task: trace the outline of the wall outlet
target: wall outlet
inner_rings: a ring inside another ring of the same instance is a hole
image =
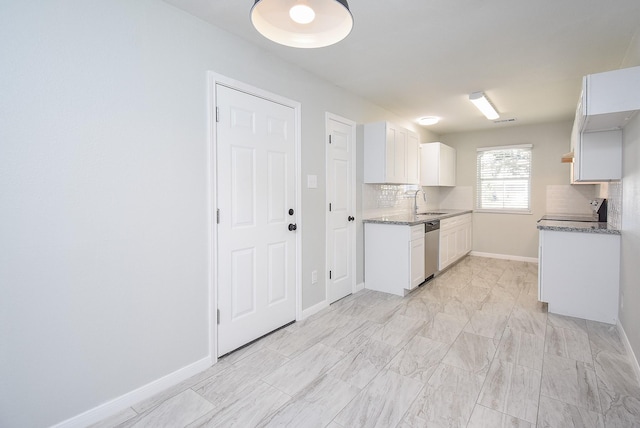
[[[313,270],[311,274],[311,282],[312,284],[316,284],[318,281],[318,275],[316,270]]]

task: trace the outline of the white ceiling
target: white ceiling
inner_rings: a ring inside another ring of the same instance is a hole
[[[164,0],[169,3],[244,39],[335,84],[409,120],[428,115],[441,116],[443,121],[429,129],[439,134],[569,119],[573,117],[583,75],[620,68],[623,64],[632,40],[640,35],[640,0],[348,0],[355,22],[353,32],[337,45],[318,49],[298,49],[281,46],[263,38],[251,25],[248,15],[254,0]],[[468,100],[468,93],[481,90],[486,93],[504,119],[516,117],[516,122],[496,124],[485,119]]]

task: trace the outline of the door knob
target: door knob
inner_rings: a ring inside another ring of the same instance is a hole
[[[348,216],[348,221],[353,221],[356,219],[352,216]]]
[[[295,231],[297,229],[297,225],[295,224],[289,224],[288,227],[289,231]]]
[[[294,214],[294,210],[293,209],[289,209],[288,212],[289,215],[293,215]]]

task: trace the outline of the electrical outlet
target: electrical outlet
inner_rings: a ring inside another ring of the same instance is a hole
[[[313,270],[311,274],[311,282],[312,284],[316,284],[318,281],[318,275],[316,270]]]

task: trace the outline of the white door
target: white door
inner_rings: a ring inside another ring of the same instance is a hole
[[[293,108],[220,85],[216,85],[218,120],[216,128],[217,144],[217,205],[219,210],[218,237],[218,304],[219,314],[218,337],[218,356],[223,355],[295,319],[296,311],[296,235],[295,226],[296,221],[295,204],[296,187],[295,174],[295,112]]]
[[[355,186],[354,162],[355,148],[355,123],[351,121],[333,115],[327,114],[327,205],[328,209],[327,220],[327,263],[328,267],[327,286],[328,302],[333,302],[352,293],[355,285],[355,253],[355,198],[354,194]]]

